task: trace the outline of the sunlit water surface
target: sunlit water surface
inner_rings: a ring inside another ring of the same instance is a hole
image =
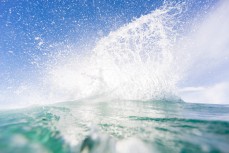
[[[0,151],[6,153],[19,152],[56,153],[61,152],[80,153],[126,153],[169,152],[228,152],[229,148],[229,105],[216,105],[190,104],[180,101],[124,101],[118,100],[114,101],[100,100],[95,101],[87,98],[87,100],[67,102],[46,106],[35,106],[31,108],[27,108],[18,110],[5,110],[0,112]]]

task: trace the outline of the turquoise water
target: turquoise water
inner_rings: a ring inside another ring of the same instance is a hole
[[[76,101],[60,103],[54,105],[42,106],[34,106],[29,108],[10,110],[4,110],[0,111],[0,153],[11,153],[15,152],[20,153],[32,152],[41,153],[88,153],[124,153],[171,152],[229,152],[229,105],[192,104],[179,101],[123,101],[119,100],[113,101],[102,101],[83,100],[81,101]]]

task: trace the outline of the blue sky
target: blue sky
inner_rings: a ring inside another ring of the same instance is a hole
[[[102,31],[105,36],[110,30],[116,29],[136,17],[136,18],[151,11],[162,4],[162,1],[152,1],[138,0],[134,1],[130,0],[109,0],[111,1],[103,0],[98,1],[94,0],[86,1],[76,0],[58,0],[54,1],[42,0],[0,0],[0,29],[1,33],[0,38],[0,64],[1,74],[0,76],[2,81],[1,86],[5,83],[8,85],[20,82],[20,78],[28,77],[26,72],[29,72],[35,71],[34,66],[30,62],[34,60],[34,56],[41,58],[40,54],[46,50],[47,50],[48,45],[58,42],[63,44],[72,43],[76,45],[84,45],[85,40],[94,39],[98,36],[98,32]]]

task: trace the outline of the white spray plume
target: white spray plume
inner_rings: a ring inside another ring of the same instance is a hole
[[[164,6],[147,15],[141,17],[124,26],[104,37],[98,41],[91,54],[85,57],[70,59],[65,63],[51,68],[48,77],[48,86],[52,87],[54,94],[58,94],[65,97],[63,100],[72,100],[101,95],[105,95],[111,98],[134,100],[144,100],[170,98],[175,94],[176,89],[176,85],[180,78],[179,70],[174,59],[173,46],[176,40],[177,34],[175,27],[177,23],[175,19],[181,12],[181,5],[172,6],[164,5]]]

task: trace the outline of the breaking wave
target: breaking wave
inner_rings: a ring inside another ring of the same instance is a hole
[[[160,99],[173,97],[176,92],[176,85],[181,77],[181,68],[177,66],[178,62],[175,55],[174,45],[178,36],[178,33],[176,29],[178,16],[182,13],[182,4],[174,6],[165,5],[149,14],[141,17],[121,27],[117,30],[112,32],[107,36],[100,39],[90,53],[85,56],[76,57],[72,57],[63,63],[58,64],[50,67],[48,73],[46,80],[48,82],[48,86],[52,88],[55,94],[63,95],[67,95],[64,100],[72,100],[102,95],[111,98],[119,99],[138,100]]]

